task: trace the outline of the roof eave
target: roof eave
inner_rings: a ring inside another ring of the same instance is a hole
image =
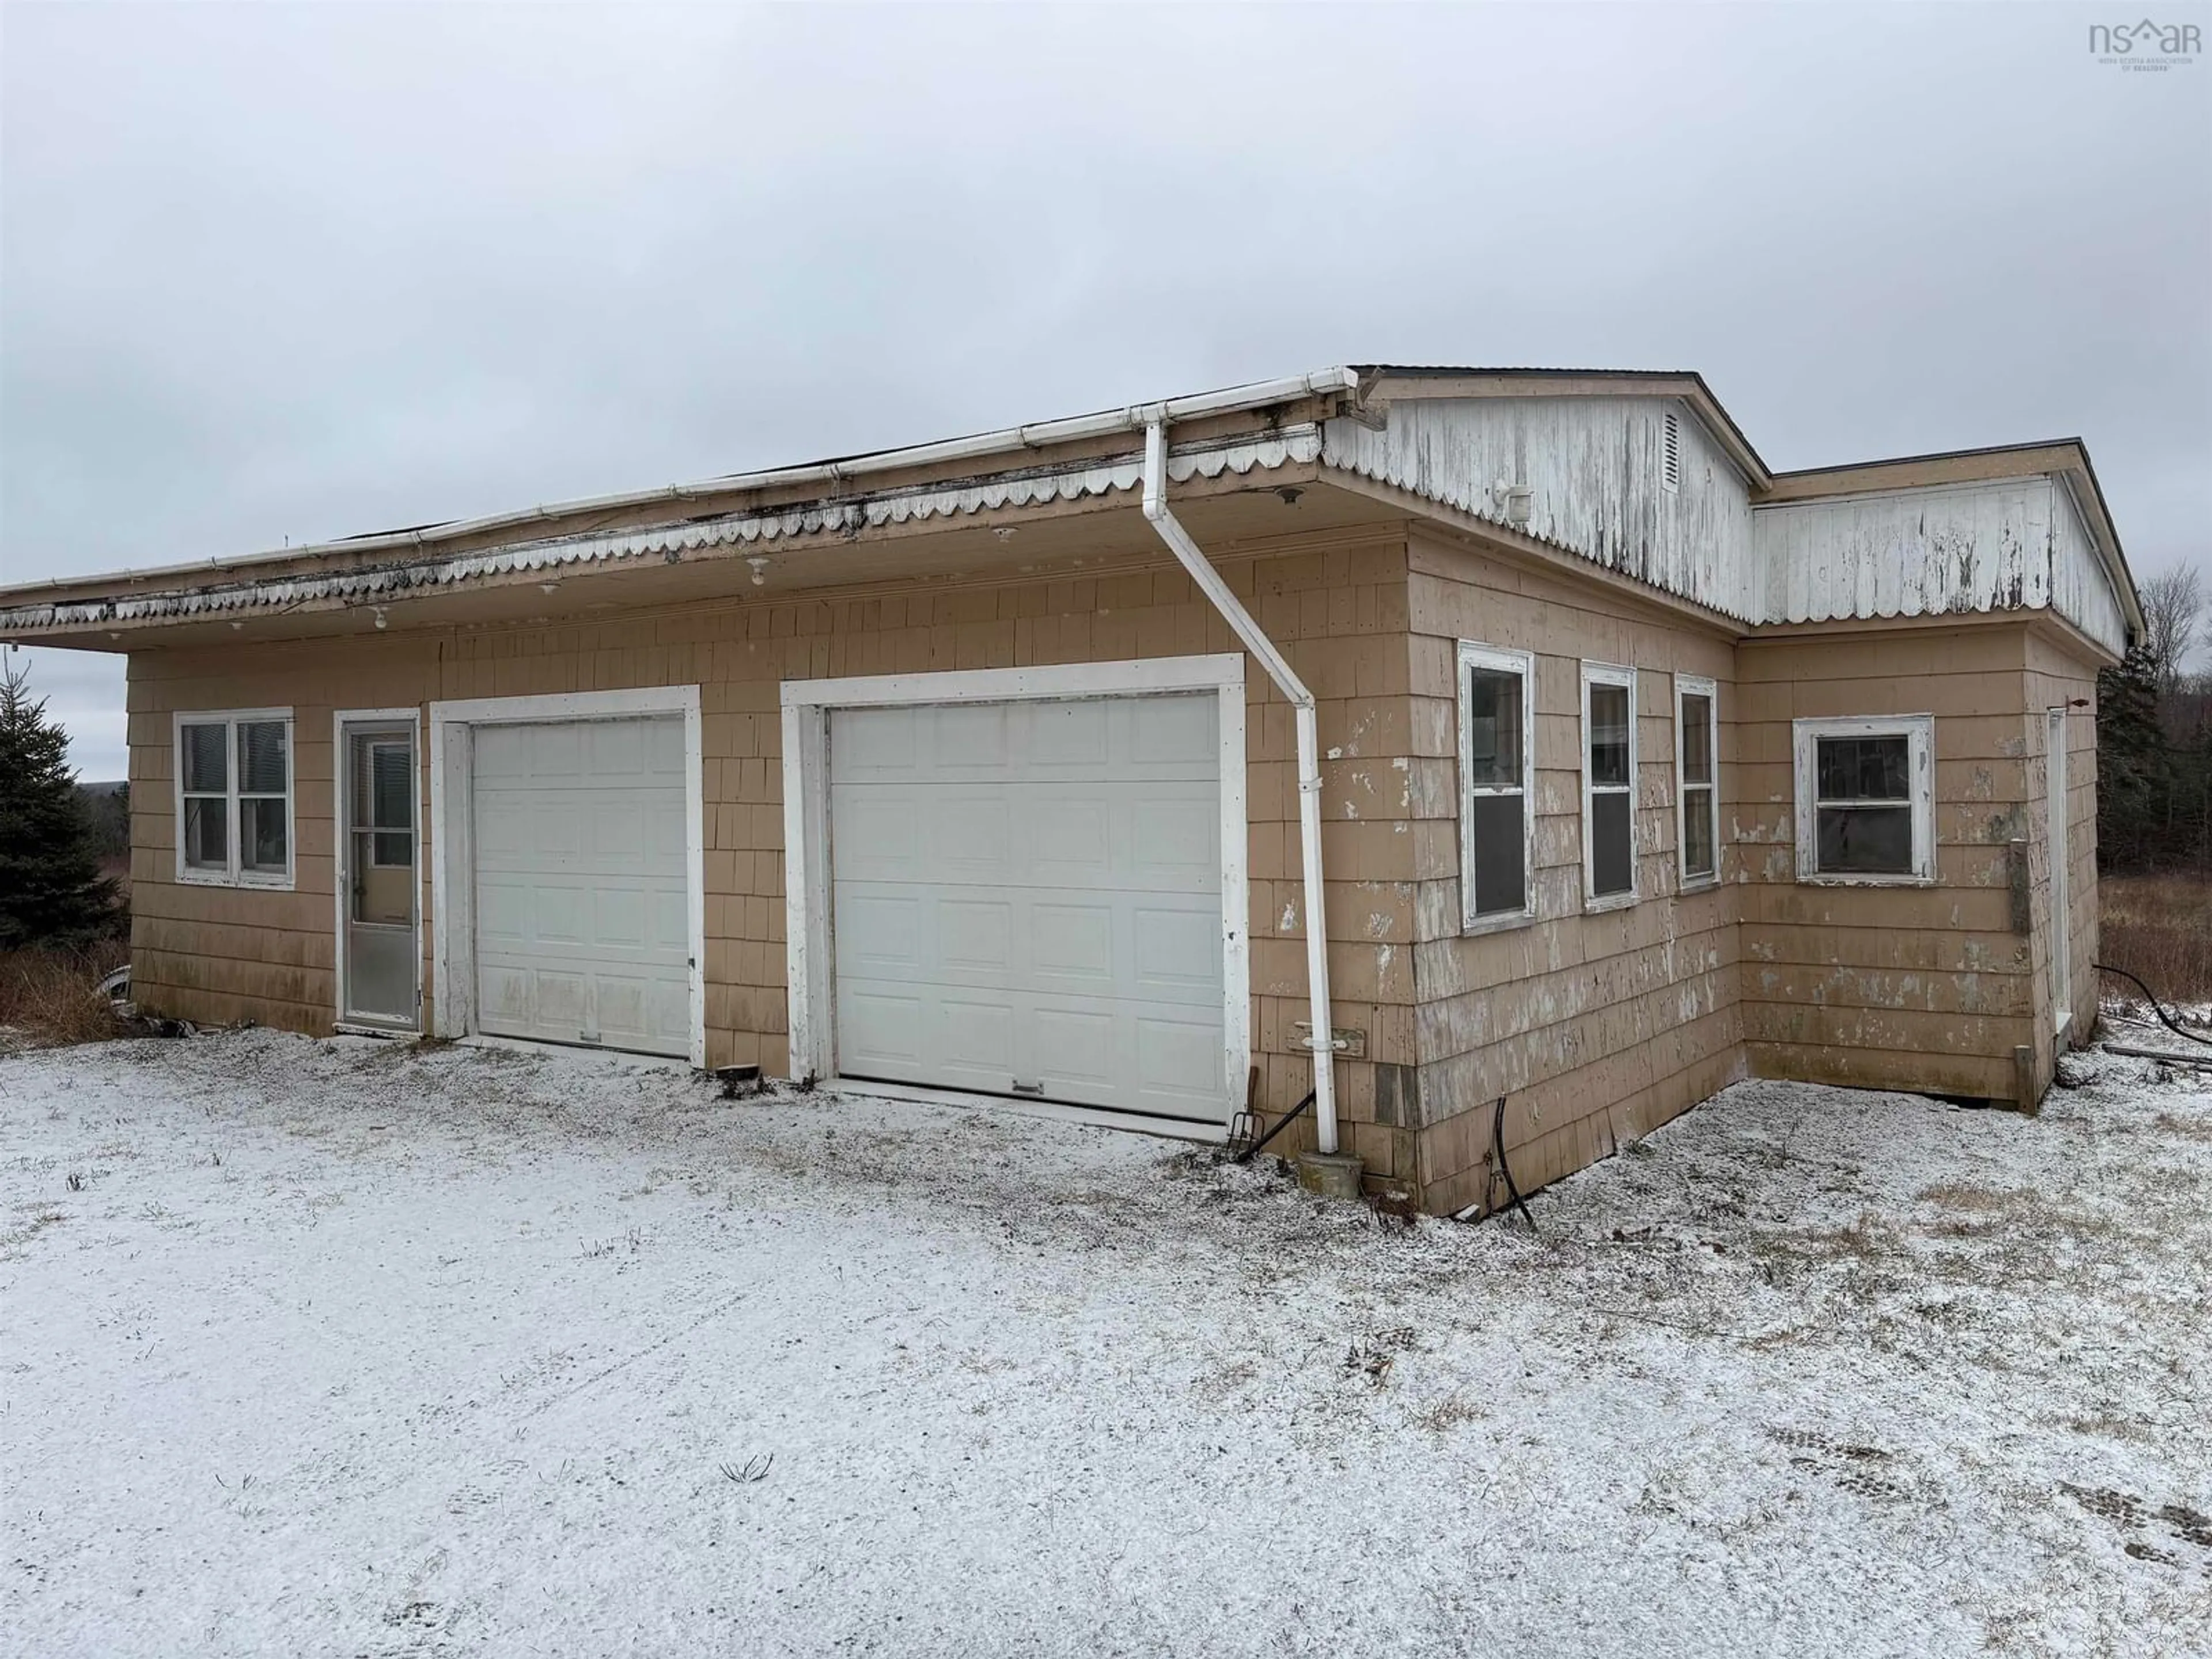
[[[1348,368],[1334,368],[923,444],[644,490],[583,498],[517,511],[236,556],[0,587],[0,611],[42,604],[87,604],[126,597],[131,590],[190,585],[210,588],[288,565],[306,573],[327,562],[367,562],[383,553],[429,553],[445,544],[555,527],[578,520],[796,489],[848,489],[857,480],[1050,449],[1139,429],[1153,419],[1176,423],[1277,408],[1311,399],[1340,400],[1357,396],[1360,377]]]

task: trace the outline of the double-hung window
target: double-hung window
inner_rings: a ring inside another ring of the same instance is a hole
[[[1586,661],[1582,667],[1584,898],[1586,908],[1606,908],[1634,902],[1637,896],[1634,841],[1634,805],[1637,769],[1634,669]]]
[[[1472,931],[1523,921],[1533,915],[1528,868],[1533,826],[1531,762],[1534,665],[1530,654],[1461,641],[1457,647],[1461,872],[1463,928]]]
[[[1688,889],[1718,879],[1717,722],[1717,687],[1712,680],[1680,673],[1675,677],[1678,841],[1681,887]]]
[[[293,882],[293,722],[289,709],[179,714],[174,718],[174,760],[177,784],[177,876],[180,881],[204,884],[290,887]]]
[[[1879,719],[1802,719],[1794,722],[1797,864],[1800,880],[1869,883],[1928,882],[1935,878],[1932,790],[1932,715],[1920,714]]]

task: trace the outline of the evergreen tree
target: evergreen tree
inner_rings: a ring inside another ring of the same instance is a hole
[[[2136,871],[2149,862],[2165,812],[2169,769],[2159,712],[2159,665],[2149,647],[2138,643],[2118,665],[2100,672],[2098,693],[2098,850],[2100,866],[2117,872]]]
[[[29,696],[27,668],[0,670],[0,950],[36,944],[82,944],[112,927],[116,885],[100,876],[72,773],[66,763],[66,733],[46,717],[45,702]]]

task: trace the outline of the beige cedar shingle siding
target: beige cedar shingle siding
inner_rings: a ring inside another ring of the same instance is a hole
[[[1234,638],[1180,569],[1167,564],[1097,577],[806,599],[753,598],[599,622],[375,635],[358,639],[133,654],[130,691],[137,985],[148,1006],[204,1022],[244,1018],[321,1033],[334,1019],[331,733],[334,708],[420,706],[433,701],[696,683],[702,685],[708,1064],[758,1061],[773,1074],[787,1071],[779,687],[781,680],[1180,655],[1236,649]],[[1369,1060],[1343,1066],[1346,1115],[1374,1114],[1373,1063],[1413,1064],[1412,852],[1401,824],[1418,790],[1432,809],[1438,777],[1409,764],[1403,538],[1373,533],[1296,542],[1264,557],[1220,558],[1224,572],[1316,693],[1324,766],[1331,957],[1338,1021],[1370,1032]],[[286,893],[182,885],[174,881],[172,711],[289,706],[295,729],[296,891]],[[1310,1086],[1310,1061],[1291,1050],[1291,1024],[1306,1017],[1291,710],[1254,664],[1247,681],[1255,1056],[1268,1105],[1287,1107]],[[1381,1175],[1397,1171],[1398,1142],[1354,1131]]]
[[[1674,675],[1678,670],[1717,683],[1723,787],[1732,767],[1733,651],[1727,636],[1496,553],[1415,532],[1410,553],[1411,653],[1419,763],[1455,776],[1455,641],[1462,639],[1535,655],[1535,835],[1531,873],[1537,918],[1528,927],[1462,937],[1455,798],[1449,782],[1427,799],[1415,835],[1421,938],[1415,952],[1424,1201],[1430,1210],[1455,1210],[1485,1199],[1496,1097],[1508,1096],[1505,1139],[1516,1181],[1538,1185],[1582,1167],[1741,1076],[1734,890],[1728,884],[1679,896],[1674,796]],[[1638,903],[1589,915],[1583,913],[1581,665],[1585,660],[1632,665],[1638,671]]]
[[[2030,626],[2011,623],[1748,641],[1738,649],[1741,685],[1736,836],[1749,881],[1744,891],[1744,1023],[1752,1064],[1763,1075],[2004,1099],[2015,1097],[2014,1047],[2033,1048],[2041,1082],[2051,1071],[2046,880],[2036,874],[2030,933],[2014,931],[2009,842],[2027,841],[2034,872],[2046,853],[2041,763],[2045,707],[2060,701],[2053,678],[2029,673]],[[1937,881],[1929,887],[1834,887],[1796,883],[1790,722],[1796,718],[1933,713]],[[2094,719],[2075,710],[2069,736],[2083,776],[2075,780],[2074,920],[2079,962],[2084,918],[2095,915]],[[2068,696],[2092,694],[2094,672],[2077,665]],[[2076,971],[2076,1001],[2094,1008]]]
[[[1572,1173],[1751,1071],[1845,1083],[2009,1097],[2015,1043],[2030,1043],[2050,1074],[2047,968],[2036,936],[2012,933],[2006,842],[2020,835],[2043,857],[2042,710],[2094,690],[2094,669],[2051,630],[2013,622],[1749,640],[1452,532],[1393,528],[1288,540],[1217,561],[1319,698],[1330,963],[1337,1024],[1367,1033],[1366,1058],[1339,1063],[1345,1139],[1377,1178],[1415,1191],[1431,1212],[1482,1202],[1489,1182],[1492,1102],[1507,1095],[1507,1144],[1524,1188]],[[334,641],[134,653],[130,682],[137,983],[149,1006],[207,1022],[245,1018],[319,1033],[333,1019],[331,711],[696,682],[702,686],[708,1060],[787,1072],[779,684],[784,679],[1014,666],[1231,651],[1234,640],[1179,569],[1164,563],[1091,577],[789,597],[741,592],[708,605],[536,625],[398,631]],[[1790,720],[1797,716],[1935,713],[1939,886],[1834,889],[1796,881]],[[1460,933],[1455,642],[1462,637],[1536,655],[1534,924],[1470,938]],[[296,890],[281,893],[176,883],[171,714],[177,709],[291,707],[296,741]],[[1307,1008],[1291,711],[1255,664],[1247,670],[1253,1048],[1263,1110],[1279,1114],[1308,1091],[1311,1061],[1292,1044]],[[1638,904],[1582,913],[1580,663],[1630,663],[1638,671]],[[1674,710],[1677,672],[1718,684],[1723,882],[1677,894]],[[2077,1037],[2094,1011],[2094,722],[2083,709],[2071,721]]]

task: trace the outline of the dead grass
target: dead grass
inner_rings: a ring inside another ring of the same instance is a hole
[[[2212,1001],[2212,881],[2185,874],[2100,878],[2101,922],[2099,960],[2140,976],[2167,1003]],[[2105,988],[2112,994],[2134,995],[2134,988],[2117,979]]]
[[[125,1024],[96,987],[102,975],[129,959],[128,945],[115,941],[80,950],[45,947],[0,953],[0,1030],[9,1033],[0,1042],[17,1047],[51,1047],[114,1039],[126,1034]]]

